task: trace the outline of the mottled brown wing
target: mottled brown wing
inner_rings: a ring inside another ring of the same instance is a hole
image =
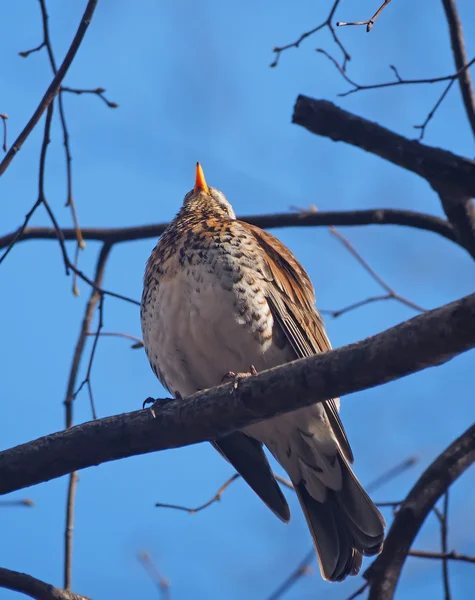
[[[315,296],[312,284],[306,272],[294,256],[277,238],[255,226],[246,224],[264,251],[263,255],[266,271],[264,275],[272,284],[268,298],[273,316],[280,325],[295,352],[297,358],[307,357],[322,352],[326,352],[332,348],[325,331],[323,321],[315,306]],[[336,438],[345,457],[349,462],[353,462],[353,454],[334,400],[329,400],[324,403],[327,416]]]

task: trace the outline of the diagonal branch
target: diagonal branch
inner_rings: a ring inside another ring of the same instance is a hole
[[[76,470],[125,457],[212,440],[253,423],[331,398],[370,388],[391,381],[432,366],[440,365],[475,346],[475,293],[452,303],[417,316],[377,335],[333,351],[298,360],[241,380],[237,389],[230,383],[197,393],[183,400],[165,402],[162,406],[94,421],[32,441],[0,453],[0,495],[61,476]]]
[[[38,600],[89,600],[84,596],[73,593],[69,591],[60,589],[53,586],[31,576],[26,574],[14,571],[8,569],[0,568],[0,587],[22,593]]]
[[[405,561],[411,546],[424,521],[433,508],[440,497],[448,490],[451,485],[475,460],[475,424],[468,429],[456,440],[433,462],[419,479],[399,509],[385,541],[383,552],[366,571],[364,576],[370,584],[369,600],[392,600]]]
[[[102,285],[107,261],[112,247],[108,244],[104,244],[99,254],[95,271],[94,282],[98,287],[92,289],[89,300],[86,305],[85,312],[73,356],[64,403],[65,407],[65,428],[73,427],[73,405],[75,397],[75,391],[81,360],[85,349],[88,333],[97,304],[103,296],[98,290]],[[75,501],[78,478],[78,471],[73,471],[69,477],[66,504],[66,512],[64,542],[64,589],[70,589],[72,576],[72,559]]]
[[[446,191],[442,186],[437,190],[443,208],[446,215],[454,230],[459,242],[475,260],[475,206],[472,198],[458,194],[454,194],[449,190]]]
[[[0,177],[4,173],[21,147],[36,125],[44,112],[49,106],[60,89],[61,83],[65,76],[77,52],[92,18],[94,12],[97,5],[98,0],[89,0],[81,20],[77,31],[62,63],[34,113],[32,117],[8,151],[0,165]]]
[[[475,161],[457,155],[445,150],[421,144],[417,141],[410,140],[387,129],[376,123],[350,113],[325,100],[316,100],[300,94],[294,108],[293,123],[303,126],[311,132],[324,137],[354,145],[421,176],[434,188],[441,185],[449,188],[454,196],[475,197]]]
[[[445,12],[450,34],[453,55],[456,68],[460,71],[468,62],[468,58],[466,52],[462,24],[457,9],[455,0],[442,0],[443,7]],[[472,84],[470,72],[466,68],[458,79],[461,93],[466,113],[473,133],[475,136],[475,96]]]

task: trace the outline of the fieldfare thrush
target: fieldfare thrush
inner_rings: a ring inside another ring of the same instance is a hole
[[[332,349],[316,307],[313,286],[306,272],[288,248],[266,231],[237,219],[232,207],[222,192],[207,185],[201,166],[197,164],[195,186],[184,198],[183,206],[160,238],[147,263],[141,307],[141,320],[145,349],[152,368],[162,385],[177,399],[220,384],[227,372],[248,372],[250,364],[259,371]],[[322,577],[330,581],[338,581],[359,572],[363,555],[376,555],[382,550],[385,524],[384,519],[351,470],[353,455],[338,413],[340,401],[336,398],[252,425],[217,440],[213,444],[273,512],[285,523],[290,520],[290,511],[263,451],[264,444],[288,474],[294,486],[315,545]]]

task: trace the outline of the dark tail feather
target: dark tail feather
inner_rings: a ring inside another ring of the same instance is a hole
[[[329,581],[341,581],[349,575],[357,575],[361,567],[363,555],[375,555],[381,551],[384,537],[385,520],[359,483],[344,459],[340,459],[343,476],[343,485],[340,491],[327,490],[326,502],[319,502],[310,495],[303,482],[294,485],[311,533],[318,556],[322,577]]]
[[[230,463],[267,506],[283,521],[287,523],[290,519],[290,511],[286,500],[274,476],[260,442],[240,432],[235,432],[212,443],[215,447]]]

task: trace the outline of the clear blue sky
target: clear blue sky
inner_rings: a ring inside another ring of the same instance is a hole
[[[289,122],[298,93],[328,99],[412,138],[442,89],[435,86],[397,88],[335,97],[348,88],[328,61],[313,50],[322,46],[340,56],[325,31],[284,54],[277,69],[269,69],[273,46],[286,44],[323,19],[330,2],[257,2],[224,3],[217,0],[137,3],[103,0],[65,83],[73,87],[106,87],[108,97],[121,105],[112,111],[94,97],[65,97],[73,156],[73,185],[80,223],[84,226],[119,226],[159,222],[172,218],[193,182],[195,161],[202,162],[209,184],[224,190],[238,214],[283,212],[293,205],[339,210],[376,207],[406,208],[442,215],[437,198],[424,180],[357,149],[318,138]],[[220,503],[195,516],[154,508],[155,501],[195,505],[206,501],[233,471],[207,444],[102,465],[81,472],[77,492],[73,590],[96,599],[157,598],[157,593],[135,556],[146,549],[172,584],[171,599],[214,598],[264,600],[307,552],[311,541],[294,496],[288,494],[294,518],[289,526],[282,525],[241,481],[232,485]],[[81,298],[72,296],[55,241],[19,243],[0,269],[2,300],[0,327],[2,333],[0,446],[4,449],[63,428],[63,402],[70,363],[89,289],[80,282]],[[355,471],[365,483],[411,454],[420,462],[409,472],[374,494],[375,500],[401,500],[423,469],[473,421],[473,351],[438,368],[342,400],[342,416],[356,456]],[[395,290],[429,309],[473,291],[474,264],[463,250],[433,234],[394,227],[363,227],[344,230],[349,239]],[[405,77],[440,76],[454,71],[440,2],[421,0],[414,4],[392,2],[368,36],[361,27],[338,31],[352,55],[350,74],[361,84],[391,79],[390,63]],[[12,494],[10,498],[33,498],[35,509],[0,508],[1,535],[0,564],[61,586],[66,478]],[[3,5],[0,27],[0,112],[8,113],[9,141],[14,139],[29,118],[52,78],[44,52],[22,60],[17,53],[41,42],[41,23],[37,1],[18,0]],[[339,308],[381,290],[324,227],[276,232],[302,261],[315,285],[320,308]],[[162,395],[142,350],[132,350],[125,340],[102,338],[92,374],[98,414],[104,416],[138,409],[145,397]],[[43,128],[36,128],[0,182],[1,235],[16,228],[36,199],[38,160]],[[414,310],[386,301],[326,322],[334,347],[374,334],[414,315]],[[473,140],[455,85],[427,131],[426,142],[473,157]],[[114,247],[104,287],[140,299],[144,264],[155,242],[150,240]],[[475,475],[472,470],[452,488],[449,547],[475,555],[473,516]],[[62,226],[71,226],[70,212],[65,207],[65,173],[61,134],[56,114],[47,167],[47,196]],[[411,600],[422,597],[442,598],[439,563],[412,559],[406,565],[398,597]],[[86,2],[49,2],[50,24],[58,62],[63,58]],[[315,574],[300,581],[285,598],[345,598],[362,583],[354,578],[340,585],[327,585]],[[140,335],[138,308],[107,297],[104,329]],[[472,598],[475,575],[472,565],[451,563],[454,599]],[[359,20],[373,14],[377,1],[343,2],[335,20]],[[430,518],[417,541],[416,548],[438,550],[438,525]],[[80,267],[91,275],[99,245],[90,241],[80,258]],[[86,391],[75,403],[75,423],[91,419]],[[461,2],[467,32],[475,20],[475,7]],[[39,209],[31,224],[50,224]],[[474,37],[467,39],[469,57],[475,53]],[[0,589],[0,600],[14,598],[13,593]]]

